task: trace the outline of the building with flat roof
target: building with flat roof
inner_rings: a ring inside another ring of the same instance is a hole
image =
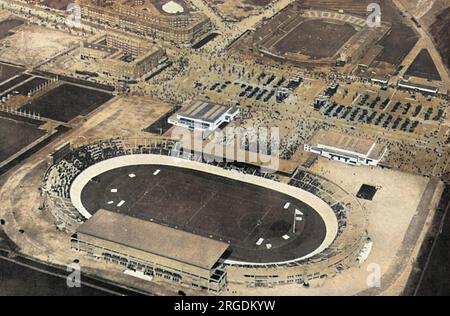
[[[77,65],[79,71],[87,71],[101,75],[111,77],[121,80],[137,80],[145,78],[164,66],[164,62],[167,61],[166,51],[139,38],[117,32],[108,31],[97,34],[82,43],[80,51],[80,56],[81,62]]]
[[[80,0],[81,13],[83,18],[93,24],[125,30],[129,33],[148,37],[157,38],[181,44],[187,44],[199,41],[213,31],[213,25],[210,19],[205,15],[191,6],[185,8],[183,12],[174,14],[170,14],[166,12],[161,12],[158,5],[158,1],[154,0],[137,0],[133,1],[125,0],[119,0],[115,1],[107,0]]]
[[[220,105],[202,101],[195,101],[190,104],[176,113],[168,119],[168,122],[173,125],[199,130],[212,132],[224,123],[230,123],[239,113],[239,109],[236,107],[232,107]]]
[[[377,166],[387,152],[387,148],[383,145],[370,140],[330,131],[320,130],[310,139],[308,143],[304,145],[304,150],[310,152],[315,153],[327,158],[347,163],[353,165],[366,165]]]
[[[221,258],[228,249],[229,244],[144,220],[121,214],[104,210],[100,210],[77,229],[71,240],[71,249],[86,253],[91,257],[100,260],[123,266],[124,273],[129,273],[147,279],[161,280],[190,287],[199,288],[216,292],[223,290],[226,285],[226,273]]]

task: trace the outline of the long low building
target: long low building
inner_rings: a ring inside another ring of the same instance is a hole
[[[430,94],[434,95],[438,93],[439,89],[436,87],[421,84],[409,82],[402,80],[397,84],[399,88],[421,92],[426,94]]]
[[[323,130],[320,130],[312,137],[308,143],[304,145],[304,150],[310,152],[315,153],[327,158],[353,165],[370,165],[374,166],[378,165],[385,155],[388,149],[383,145],[367,139],[363,139],[335,132]]]
[[[170,124],[187,128],[211,132],[217,129],[222,124],[231,122],[239,113],[239,109],[236,107],[230,107],[211,103],[202,101],[195,101],[184,108],[179,112],[170,117],[168,121]]]
[[[79,227],[71,239],[71,249],[88,254],[92,258],[123,266],[124,272],[146,279],[160,280],[215,292],[219,292],[225,288],[227,281],[226,273],[221,258],[227,251],[229,244],[144,220],[121,214],[104,210],[100,210]]]

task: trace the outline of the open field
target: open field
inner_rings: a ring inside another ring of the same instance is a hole
[[[0,288],[0,295],[5,296],[11,296],[15,295],[22,296],[107,296],[109,293],[87,286],[83,286],[79,288],[71,288],[67,287],[65,278],[61,277],[67,271],[63,270],[59,270],[60,276],[45,273],[26,266],[19,265],[0,256],[0,279],[2,280]],[[54,273],[57,271],[51,271]]]
[[[428,28],[435,22],[436,18],[436,16],[444,10],[450,7],[450,4],[448,0],[436,0],[428,1],[418,0],[423,3],[426,7],[419,12],[417,12],[420,19],[421,24],[422,23]],[[408,2],[408,0],[403,0],[403,3]]]
[[[21,74],[16,77],[0,85],[0,93],[2,94],[14,87],[20,84],[30,78],[31,78],[31,76],[27,74]]]
[[[377,56],[376,60],[382,62],[386,62],[396,66],[400,65],[403,60],[418,41],[418,36],[411,26],[407,25],[408,21],[402,15],[394,4],[390,1],[383,1],[381,4],[381,8],[383,13],[382,17],[392,24],[391,30],[378,44],[384,47],[381,53]]]
[[[0,64],[0,82],[3,82],[21,73],[24,69],[18,67],[12,66],[5,64]]]
[[[6,118],[0,116],[0,162],[1,162],[16,153],[20,150],[46,134],[45,130],[38,129],[38,127],[27,123]]]
[[[312,59],[318,59],[331,57],[335,55],[338,51],[356,32],[354,28],[348,24],[340,24],[317,20],[307,20],[300,24],[274,45],[274,48],[282,54],[289,53],[300,54],[309,56]]]
[[[37,88],[47,82],[48,82],[48,79],[46,79],[39,77],[35,77],[30,80],[22,84],[13,90],[24,96],[27,96],[29,92]]]
[[[429,53],[426,49],[422,49],[416,58],[407,70],[405,74],[410,76],[414,76],[432,80],[437,80],[437,81],[441,80],[439,73]]]
[[[68,122],[80,115],[84,116],[112,98],[111,94],[68,84],[63,84],[54,89],[51,90],[42,96],[32,101],[28,104],[21,108],[21,110],[31,111],[39,114],[44,117],[63,122]]]
[[[0,51],[0,60],[16,64],[27,66],[35,66],[61,53],[71,47],[79,44],[77,37],[71,35],[63,32],[49,29],[44,27],[33,25],[27,25],[21,27],[17,32],[3,40],[3,42],[8,41],[8,46]]]
[[[8,19],[0,22],[0,40],[1,40],[10,35],[12,35],[11,29],[12,30],[19,26],[24,24],[24,21],[20,19]]]
[[[436,18],[435,22],[431,25],[430,29],[430,33],[432,34],[434,41],[444,61],[450,70],[450,7],[440,13]]]

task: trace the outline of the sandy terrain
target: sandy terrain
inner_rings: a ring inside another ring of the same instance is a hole
[[[61,53],[70,47],[79,44],[77,37],[70,35],[66,33],[41,27],[28,25],[23,27],[15,34],[7,38],[8,44],[8,48],[2,49],[0,52],[0,59],[11,63],[23,65],[27,67],[35,66]]]

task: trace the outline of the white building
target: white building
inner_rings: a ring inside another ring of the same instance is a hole
[[[239,109],[236,107],[231,107],[200,101],[195,101],[190,104],[176,113],[168,119],[168,122],[173,125],[199,130],[212,132],[218,128],[222,124],[231,122],[239,113]]]
[[[409,90],[411,90],[434,95],[438,93],[439,89],[436,87],[419,84],[405,81],[406,80],[402,80],[398,83],[398,87],[401,88]]]
[[[369,140],[329,131],[320,130],[312,137],[308,143],[304,145],[304,150],[310,152],[318,154],[329,159],[340,161],[352,165],[367,165],[376,166],[383,158],[387,151],[386,147],[373,141]]]
[[[371,77],[371,82],[377,84],[383,85],[387,85],[389,81],[389,79],[381,77],[373,77],[372,79]]]

